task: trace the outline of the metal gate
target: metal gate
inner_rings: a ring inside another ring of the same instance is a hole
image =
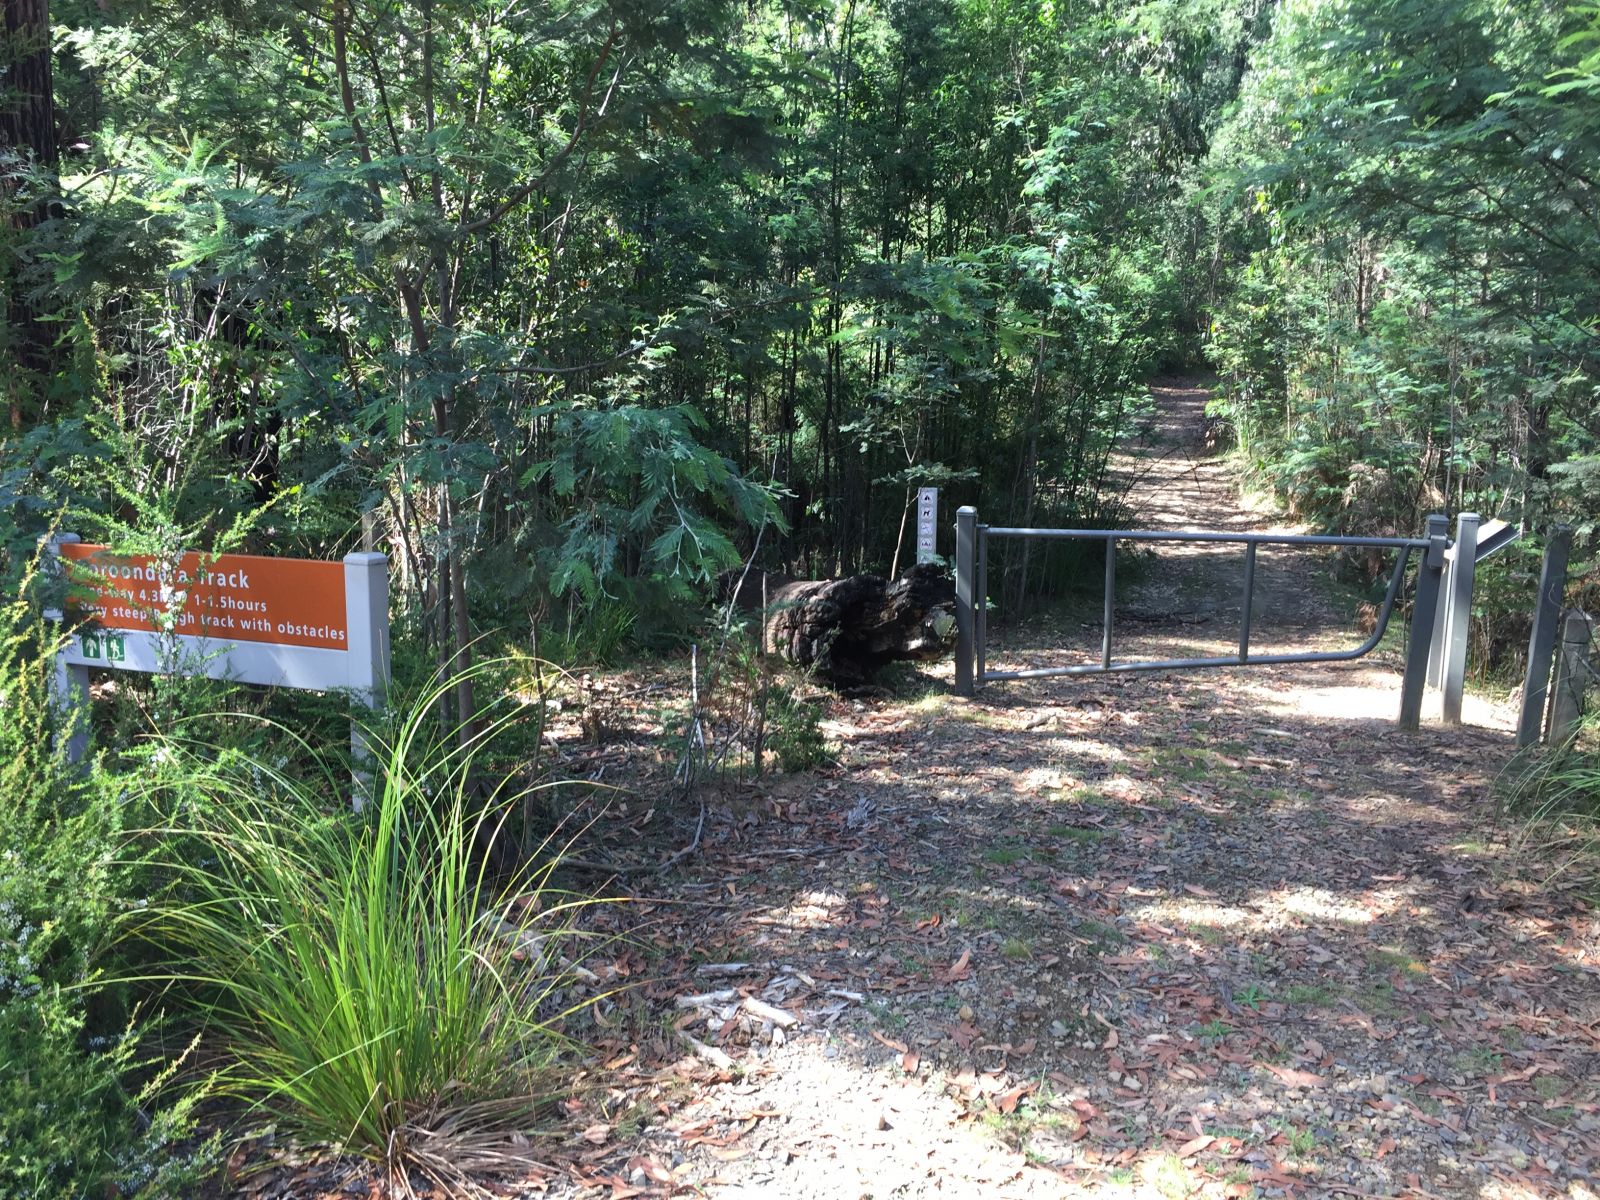
[[[1480,531],[1476,514],[1460,514],[1454,545],[1447,538],[1447,520],[1442,514],[1428,517],[1426,535],[1418,538],[1199,532],[992,527],[979,523],[975,507],[959,508],[956,523],[956,692],[969,697],[984,683],[1015,679],[1165,670],[1349,661],[1365,656],[1380,643],[1395,609],[1413,550],[1419,557],[1412,625],[1407,643],[1399,719],[1402,729],[1418,729],[1424,686],[1431,680],[1443,689],[1445,721],[1459,722],[1464,678],[1466,638],[1475,563],[1517,538],[1517,530],[1498,521]],[[989,670],[987,663],[987,565],[989,540],[998,538],[1100,541],[1106,546],[1101,656],[1099,662],[1010,671]],[[1118,662],[1114,657],[1116,544],[1120,541],[1236,544],[1244,547],[1238,652],[1223,656]],[[1311,546],[1388,548],[1398,552],[1373,632],[1362,644],[1350,650],[1252,654],[1251,643],[1257,549],[1262,546]]]

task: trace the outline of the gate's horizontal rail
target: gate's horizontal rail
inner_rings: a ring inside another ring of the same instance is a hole
[[[956,611],[957,637],[955,687],[958,695],[973,696],[975,687],[989,681],[1177,669],[1348,661],[1362,657],[1379,645],[1395,609],[1412,549],[1420,550],[1416,597],[1401,687],[1400,726],[1408,730],[1417,730],[1448,538],[1446,519],[1441,513],[1428,516],[1425,538],[1379,537],[1182,530],[1047,529],[982,525],[973,506],[958,509],[956,525]],[[987,664],[987,587],[989,539],[998,537],[1105,542],[1104,613],[1100,662],[1010,671],[989,671]],[[1113,659],[1116,547],[1118,541],[1232,544],[1244,546],[1238,650],[1236,655],[1116,663]],[[1359,646],[1346,650],[1252,655],[1251,644],[1257,551],[1262,546],[1372,547],[1396,550],[1394,569],[1370,636]]]
[[[981,682],[1077,675],[1119,673],[1174,669],[1346,661],[1357,659],[1370,652],[1381,638],[1381,632],[1377,639],[1370,639],[1360,647],[1348,651],[1281,654],[1251,654],[1246,661],[1234,656],[1113,663],[1109,666],[1094,664],[1006,671],[985,671],[980,678]]]
[[[979,596],[987,590],[987,539],[997,536],[1030,537],[1105,541],[1107,551],[1102,662],[998,672],[987,668],[987,604],[977,612],[975,682],[1180,669],[1353,661],[1368,654],[1383,640],[1399,594],[1412,548],[1428,548],[1427,539],[1177,531],[1034,529],[977,525]],[[1246,551],[1239,648],[1236,655],[1113,662],[1111,631],[1115,601],[1112,581],[1115,561],[1112,548],[1117,540],[1207,542],[1245,545]],[[1348,545],[1396,548],[1399,552],[1370,636],[1358,646],[1346,650],[1264,654],[1250,653],[1256,549],[1261,545]]]
[[[1186,530],[1171,531],[1070,529],[979,526],[984,535],[990,537],[1034,537],[1052,539],[1215,542],[1238,544],[1283,545],[1362,546],[1396,548],[1427,548],[1429,540],[1418,538],[1254,533],[1234,533]]]

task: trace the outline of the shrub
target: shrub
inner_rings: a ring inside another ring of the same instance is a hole
[[[574,605],[569,605],[567,623],[558,629],[549,630],[540,637],[538,653],[563,666],[573,668],[617,665],[634,638],[637,615],[635,607],[618,600],[602,597],[580,613]]]
[[[168,746],[173,770],[155,785],[154,804],[190,815],[181,824],[202,840],[204,854],[168,862],[175,886],[127,929],[170,955],[170,976],[206,998],[208,1031],[220,1040],[226,1062],[217,1087],[273,1114],[281,1126],[305,1141],[331,1144],[379,1162],[403,1191],[413,1169],[453,1193],[476,1171],[516,1161],[557,1079],[556,1060],[564,1045],[549,1000],[568,981],[559,956],[571,903],[548,886],[551,866],[507,880],[491,878],[485,851],[520,798],[503,785],[484,799],[474,762],[489,734],[461,750],[452,738],[429,740],[435,702],[455,682],[447,680],[419,699],[386,742],[376,767],[372,802],[360,817],[338,810],[349,785],[334,755],[317,783],[245,754],[212,755],[206,747],[175,741]]]
[[[783,772],[793,773],[812,769],[830,761],[831,750],[820,728],[821,709],[819,705],[801,698],[791,688],[774,683],[769,698],[769,730],[767,736],[767,746],[776,756]]]
[[[193,1097],[166,1103],[174,1063],[144,1060],[139,1029],[97,985],[104,971],[114,967],[103,933],[116,913],[130,904],[137,877],[118,862],[123,810],[112,779],[95,768],[71,766],[54,744],[55,724],[49,696],[54,654],[48,631],[20,600],[0,611],[0,1064],[0,1195],[25,1198],[185,1195],[208,1155],[176,1152],[173,1147],[191,1134]]]
[[[1537,748],[1514,759],[1501,783],[1505,806],[1511,824],[1510,837],[1513,848],[1543,879],[1543,883],[1582,890],[1592,896],[1600,895],[1600,756],[1595,753],[1597,729],[1592,719],[1581,732],[1575,748],[1553,750]]]

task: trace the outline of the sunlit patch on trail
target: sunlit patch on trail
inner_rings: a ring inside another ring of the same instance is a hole
[[[1043,768],[1033,768],[1023,773],[1017,785],[1019,790],[1030,793],[1048,790],[1058,790],[1065,786],[1063,774],[1059,769]]]
[[[1129,761],[1129,755],[1119,747],[1095,740],[1079,738],[1075,739],[1057,739],[1054,744],[1058,751],[1074,756],[1092,759],[1103,762],[1118,763]]]
[[[1248,907],[1189,897],[1167,897],[1127,910],[1134,921],[1216,930],[1233,930],[1249,933],[1268,933],[1295,926],[1302,922],[1327,925],[1370,925],[1403,901],[1399,893],[1385,893],[1380,903],[1369,898],[1364,901],[1350,899],[1321,888],[1288,887],[1271,890],[1258,905]]]
[[[793,903],[773,913],[767,923],[795,928],[815,927],[832,923],[847,913],[848,901],[842,894],[832,891],[807,891],[798,896]]]
[[[992,1076],[948,1075],[924,1066],[906,1078],[903,1058],[890,1066],[871,1065],[881,1052],[878,1045],[845,1035],[820,1042],[797,1043],[781,1051],[776,1066],[742,1084],[715,1090],[680,1115],[680,1124],[766,1121],[766,1140],[773,1141],[778,1163],[794,1158],[804,1164],[802,1170],[827,1180],[828,1184],[803,1190],[807,1196],[920,1195],[943,1177],[959,1178],[976,1195],[1060,1194],[1058,1177],[1033,1163],[994,1123],[973,1117],[994,1109],[984,1098],[983,1086]],[[744,1182],[724,1181],[715,1193],[729,1200],[799,1193],[794,1179],[782,1184],[762,1171]],[[1080,1153],[1076,1145],[1064,1143],[1067,1153]],[[791,1143],[794,1130],[806,1131]]]
[[[1217,904],[1189,899],[1166,899],[1131,910],[1131,916],[1142,922],[1177,922],[1183,925],[1202,925],[1213,930],[1242,930],[1259,922],[1258,915],[1228,904]]]
[[[1241,689],[1258,703],[1261,713],[1334,721],[1394,723],[1398,715],[1400,679],[1396,669],[1366,659],[1351,665],[1322,664],[1305,668],[1293,687],[1283,687],[1283,680],[1266,677],[1241,680]],[[1503,730],[1515,729],[1516,712],[1507,700],[1469,692],[1463,701],[1463,720],[1466,725]],[[1439,721],[1439,695],[1430,691],[1425,697],[1422,715],[1425,724]]]
[[[1360,672],[1356,679],[1326,686],[1285,689],[1261,689],[1264,706],[1270,711],[1285,715],[1308,716],[1333,721],[1368,721],[1393,720],[1398,712],[1399,697],[1398,678],[1392,679],[1393,712],[1387,711],[1379,699],[1383,694],[1387,673],[1368,670]],[[1342,671],[1341,677],[1348,679],[1349,671]]]
[[[1369,906],[1351,901],[1321,888],[1294,888],[1280,890],[1274,894],[1275,903],[1285,911],[1308,921],[1352,925],[1364,925],[1372,923],[1377,916]]]

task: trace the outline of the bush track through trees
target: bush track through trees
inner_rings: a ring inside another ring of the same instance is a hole
[[[691,1183],[713,1196],[1288,1194],[1578,1195],[1594,1181],[1600,1053],[1596,921],[1575,895],[1540,890],[1519,877],[1492,823],[1491,774],[1511,750],[1504,722],[1485,705],[1475,726],[1396,731],[1397,662],[1006,684],[965,703],[947,696],[947,666],[919,698],[834,703],[826,731],[841,746],[837,772],[783,778],[722,809],[683,876],[606,913],[635,925],[642,952],[596,968],[603,978],[648,980],[601,1007],[593,1035],[612,1088],[574,1105],[570,1169],[545,1183],[559,1194],[662,1194]],[[1230,466],[1199,451],[1200,392],[1162,391],[1162,441],[1122,458],[1133,501],[1152,523],[1255,529],[1266,520],[1237,506]],[[1203,607],[1212,565],[1163,554],[1133,587],[1132,604],[1154,612],[1181,596],[1208,622],[1130,631],[1132,650],[1233,637],[1231,624]],[[1334,590],[1305,582],[1318,561],[1261,606],[1268,633],[1302,642],[1349,634],[1326,626],[1338,606]],[[1048,654],[1071,620],[1011,634],[1017,655]],[[763,1002],[799,1019],[775,1025]]]

